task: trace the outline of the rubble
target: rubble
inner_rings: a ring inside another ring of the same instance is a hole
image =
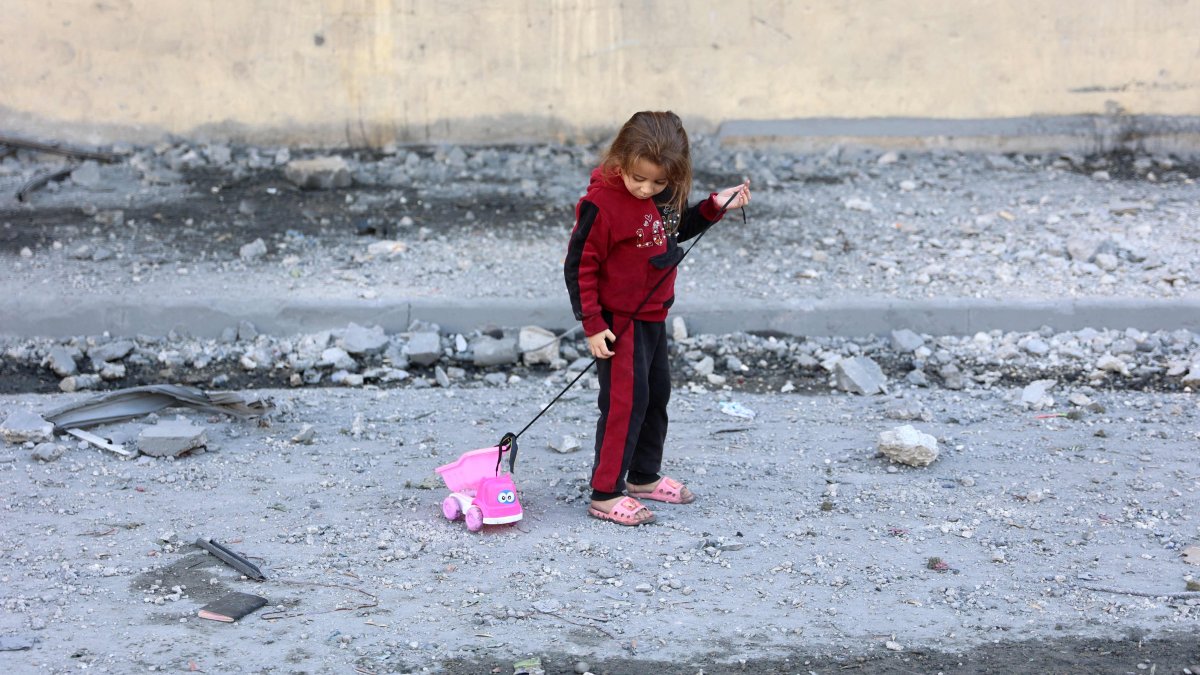
[[[185,418],[179,418],[172,420],[164,420],[142,430],[137,439],[137,447],[142,454],[154,457],[176,457],[190,451],[207,446],[208,440],[204,428],[195,425]]]
[[[0,436],[8,443],[22,443],[29,442],[40,443],[53,441],[54,425],[46,420],[41,415],[22,409],[17,409],[8,414],[3,423],[0,423]]]
[[[878,442],[879,451],[894,462],[916,467],[927,466],[937,459],[939,452],[936,438],[928,434],[919,431],[910,425],[904,425],[894,429],[880,432]]]

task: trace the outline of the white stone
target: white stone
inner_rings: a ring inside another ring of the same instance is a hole
[[[937,459],[939,453],[936,438],[931,435],[921,432],[910,425],[904,425],[894,429],[881,432],[879,436],[879,450],[893,461],[911,466],[927,466]]]

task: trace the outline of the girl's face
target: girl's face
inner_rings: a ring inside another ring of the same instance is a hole
[[[631,195],[639,199],[648,199],[657,195],[667,188],[668,184],[665,170],[659,165],[645,159],[639,158],[634,163],[630,171],[621,170],[621,174],[625,186]]]

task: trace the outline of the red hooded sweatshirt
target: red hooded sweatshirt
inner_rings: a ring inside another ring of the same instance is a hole
[[[721,218],[722,213],[713,200],[715,193],[678,217],[666,204],[672,199],[669,189],[652,199],[638,199],[627,190],[619,174],[605,175],[599,167],[592,172],[588,190],[576,207],[576,222],[572,232],[564,265],[564,274],[575,317],[582,322],[587,337],[611,328],[600,313],[605,310],[616,316],[647,321],[664,321],[674,298],[675,265],[683,254],[677,244],[701,233]],[[674,215],[680,219],[677,235],[669,235],[666,223]]]

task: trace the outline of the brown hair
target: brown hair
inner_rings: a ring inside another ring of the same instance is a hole
[[[692,170],[688,137],[679,117],[671,111],[659,112],[643,111],[635,114],[624,124],[603,157],[601,167],[606,175],[612,176],[620,172],[630,173],[635,163],[641,158],[664,168],[672,198],[668,204],[681,214],[685,210],[692,182]]]

